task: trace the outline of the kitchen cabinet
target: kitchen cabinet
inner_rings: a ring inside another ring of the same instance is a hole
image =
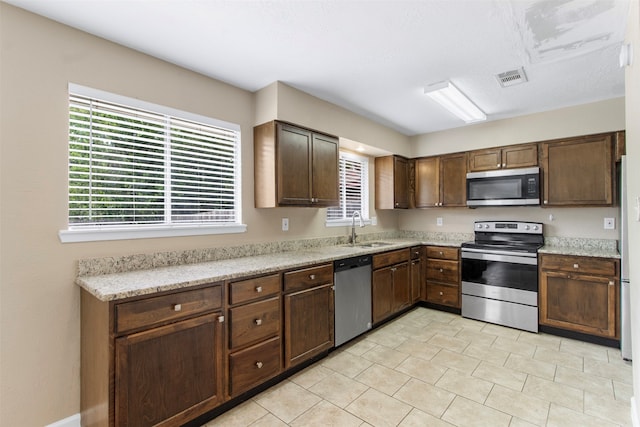
[[[138,297],[104,303],[82,290],[81,404],[83,425],[110,426],[176,426],[207,412],[224,401],[222,285],[215,284],[147,297]]]
[[[372,312],[373,324],[378,323],[388,318],[398,312],[411,305],[411,290],[409,262],[410,258],[410,249],[403,249],[374,255],[373,260],[372,285]]]
[[[339,151],[338,138],[283,122],[273,121],[254,127],[254,179],[255,207],[266,208],[285,206],[320,207],[335,206],[339,205],[339,182],[338,163]]]
[[[389,156],[375,158],[375,209],[407,209],[409,206],[409,164],[408,159],[397,155]]]
[[[459,248],[436,246],[426,246],[426,301],[434,304],[456,308],[460,308],[460,263],[459,259],[460,253]]]
[[[466,181],[467,153],[455,153],[441,156],[429,157],[415,159],[414,174],[415,172],[414,185],[415,208],[439,207],[466,207]]]
[[[290,368],[325,352],[334,346],[334,306],[333,267],[332,263],[284,273],[284,335],[285,369]]]
[[[540,143],[543,190],[542,196],[543,206],[612,206],[614,190],[614,165],[612,141],[612,134],[599,134]]]
[[[539,281],[539,324],[575,332],[607,338],[619,339],[619,261],[615,259],[545,254],[540,254]]]
[[[537,144],[519,144],[517,145],[491,148],[489,149],[475,150],[468,153],[468,172],[474,172],[503,169],[530,167],[538,166],[538,149]]]
[[[424,290],[424,282],[423,265],[424,267],[423,255],[424,251],[422,246],[415,246],[410,249],[411,256],[410,267],[410,279],[411,303],[415,303],[419,301],[423,298]]]
[[[229,304],[228,314],[229,320],[228,348],[229,392],[230,396],[234,397],[264,382],[280,373],[282,368],[281,333],[281,286],[280,273],[271,275],[230,282],[228,286]]]

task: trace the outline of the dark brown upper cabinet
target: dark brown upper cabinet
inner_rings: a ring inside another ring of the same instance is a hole
[[[538,151],[537,144],[521,144],[517,145],[470,151],[469,154],[468,168],[469,172],[475,172],[500,169],[530,167],[538,165]]]
[[[379,157],[375,158],[375,209],[405,209],[409,208],[409,164],[408,159],[396,155],[391,156]]]
[[[461,207],[466,206],[466,175],[467,153],[455,153],[441,156],[429,157],[415,159],[414,175],[415,173],[414,186],[415,208],[441,207]]]

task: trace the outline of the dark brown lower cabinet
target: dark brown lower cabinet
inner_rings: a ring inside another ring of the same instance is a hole
[[[116,426],[166,426],[179,425],[196,415],[212,409],[223,400],[222,385],[222,324],[219,320],[220,313],[213,313],[208,315],[117,338],[115,342],[115,422]]]
[[[412,296],[411,292],[410,271],[409,263],[410,253],[408,249],[392,251],[381,254],[374,255],[373,260],[372,285],[372,315],[374,324],[379,323],[394,314],[411,305]]]

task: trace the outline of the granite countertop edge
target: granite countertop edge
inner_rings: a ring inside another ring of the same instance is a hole
[[[539,249],[538,253],[543,254],[551,254],[575,256],[580,256],[605,258],[621,259],[620,253],[616,249],[606,248],[582,248],[567,246],[548,246],[546,245]]]

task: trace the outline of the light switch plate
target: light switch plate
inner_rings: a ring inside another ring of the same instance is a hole
[[[437,216],[436,221],[437,226],[442,226],[443,224],[443,219],[442,217],[438,217]]]
[[[288,231],[289,229],[289,219],[287,218],[282,218],[282,231]]]
[[[604,229],[615,229],[615,219],[613,218],[604,218]]]

